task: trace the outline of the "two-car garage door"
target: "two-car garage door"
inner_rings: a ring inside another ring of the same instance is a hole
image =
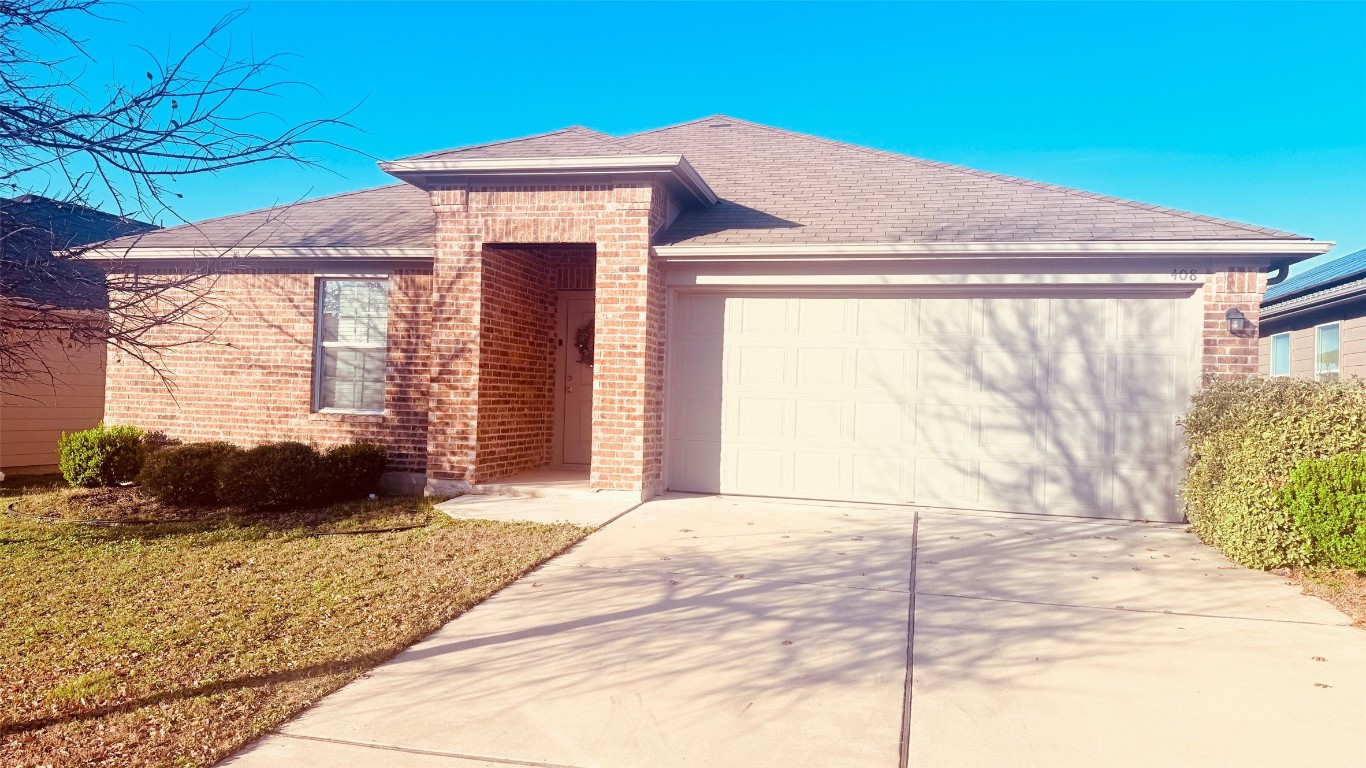
[[[683,291],[675,295],[670,320],[669,487],[674,490],[884,502],[1141,519],[1180,520],[1175,498],[1181,464],[1176,419],[1184,410],[1193,382],[1195,302],[1190,296],[985,293],[974,296],[898,296],[871,294],[741,295]]]

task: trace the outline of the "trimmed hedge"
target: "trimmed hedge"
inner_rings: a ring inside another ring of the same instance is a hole
[[[339,500],[362,498],[378,490],[381,479],[386,467],[386,450],[378,444],[361,442],[336,446],[328,450],[323,457],[326,473],[328,477],[327,486],[333,497]]]
[[[217,475],[220,465],[240,451],[234,446],[223,441],[169,446],[153,452],[148,456],[138,477],[138,484],[160,501],[179,506],[209,505],[217,502]]]
[[[1366,453],[1345,453],[1326,460],[1311,459],[1300,463],[1292,472],[1288,482],[1281,491],[1281,505],[1288,510],[1303,541],[1302,550],[1310,563],[1366,571]]]
[[[217,473],[217,496],[221,503],[256,511],[295,509],[327,502],[332,498],[327,491],[328,476],[321,455],[311,446],[296,442],[277,442],[265,444],[230,455],[219,465]]]
[[[1230,559],[1246,566],[1259,568],[1310,564],[1304,537],[1296,527],[1294,516],[1281,502],[1281,492],[1294,468],[1305,459],[1327,459],[1342,453],[1366,451],[1366,381],[1354,379],[1333,382],[1286,378],[1211,382],[1192,399],[1192,408],[1182,421],[1188,452],[1188,470],[1182,490],[1186,513],[1196,534],[1205,542],[1221,549]]]
[[[63,433],[58,441],[59,463],[62,474],[70,485],[86,487],[111,486],[134,479],[141,469],[146,453],[143,431],[137,427],[100,424],[94,428],[69,434]]]

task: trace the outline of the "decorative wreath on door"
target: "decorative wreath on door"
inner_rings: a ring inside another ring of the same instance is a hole
[[[574,344],[579,353],[579,362],[591,366],[594,362],[595,321],[591,320],[576,332]]]

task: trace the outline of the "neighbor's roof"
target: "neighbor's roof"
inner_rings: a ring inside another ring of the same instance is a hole
[[[8,199],[0,198],[0,263],[0,295],[63,308],[99,308],[105,306],[104,275],[96,266],[83,260],[57,257],[53,251],[66,251],[104,242],[121,236],[155,229],[154,225],[127,217],[111,214],[80,204],[58,201],[34,193]]]
[[[1308,239],[1294,234],[838,142],[722,116],[711,117],[618,138],[577,126],[535,136],[420,155],[408,159],[587,157],[682,153],[721,199],[715,206],[688,209],[656,238],[658,244],[747,245],[896,243]],[[433,244],[435,224],[425,195],[414,187],[379,188],[164,230],[141,239],[139,247],[226,247],[238,240],[254,247],[366,247]]]
[[[1317,293],[1350,282],[1355,282],[1366,276],[1366,249],[1345,255],[1296,275],[1268,288],[1263,299],[1263,305],[1269,305],[1312,293]]]

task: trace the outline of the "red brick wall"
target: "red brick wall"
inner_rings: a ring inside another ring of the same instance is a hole
[[[501,470],[499,457],[487,455],[484,445],[495,432],[527,433],[532,426],[504,422],[494,431],[484,424],[501,401],[481,396],[498,389],[484,378],[489,370],[480,362],[489,341],[480,338],[478,326],[487,297],[482,286],[497,268],[489,260],[501,250],[484,245],[592,244],[596,246],[595,295],[597,307],[592,482],[594,488],[650,492],[657,490],[662,469],[663,317],[664,293],[661,274],[650,258],[650,235],[662,220],[663,192],[648,184],[597,185],[493,187],[435,190],[432,195],[438,230],[434,285],[432,426],[429,431],[430,479],[477,481],[494,478]],[[446,382],[468,382],[465,392],[455,392]]]
[[[1213,270],[1202,290],[1203,315],[1201,372],[1203,377],[1230,378],[1244,378],[1256,375],[1259,369],[1259,343],[1255,327],[1260,317],[1260,300],[1266,289],[1266,272],[1262,268],[1217,266]],[[1235,336],[1229,332],[1225,314],[1229,308],[1238,308],[1248,319],[1255,329],[1243,336]]]
[[[483,254],[480,357],[480,414],[477,424],[479,480],[498,478],[546,466],[550,460],[554,413],[555,299],[552,270],[545,258],[530,250],[486,247]]]
[[[263,270],[221,275],[215,281],[209,299],[215,309],[216,343],[187,345],[166,350],[162,364],[172,379],[174,389],[169,392],[154,372],[119,349],[109,350],[105,420],[110,423],[133,424],[183,441],[224,440],[243,445],[290,439],[326,446],[356,440],[374,441],[388,446],[392,471],[422,471],[426,463],[426,447],[431,275],[411,270],[393,270],[389,282],[388,368],[385,415],[318,414],[312,412],[316,277],[311,271]],[[153,331],[151,342],[171,342],[189,336],[185,331],[170,328]]]

